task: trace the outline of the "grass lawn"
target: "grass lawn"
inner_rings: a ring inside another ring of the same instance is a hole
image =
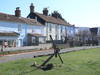
[[[49,63],[53,63],[55,67],[51,70],[45,71],[38,69],[37,69],[34,67],[30,67],[31,64],[35,61],[38,63],[36,64],[40,64],[47,58],[49,57],[47,56],[40,57],[29,59],[25,59],[14,61],[9,62],[0,64],[0,75],[100,75],[100,48],[95,48],[97,49],[84,50],[73,52],[62,54],[61,55],[62,59],[64,60],[64,64],[61,64],[60,60],[58,59],[60,58],[55,59],[54,57]]]

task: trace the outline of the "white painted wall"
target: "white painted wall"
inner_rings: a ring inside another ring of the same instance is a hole
[[[17,46],[23,46],[23,42],[25,39],[26,33],[26,29],[25,31],[26,27],[26,24],[14,22],[0,21],[0,31],[7,32],[16,32],[20,34],[18,38],[17,36],[15,39],[17,42]],[[9,38],[10,39],[14,39],[14,37],[5,37],[4,36],[5,40]],[[22,31],[18,31],[18,28],[20,24],[21,30]],[[20,42],[21,39],[21,44]],[[0,38],[2,38],[1,36]]]
[[[42,34],[44,37],[46,35],[45,30],[45,26],[41,25],[42,26],[34,25],[27,25],[27,33],[33,33]]]
[[[57,40],[61,40],[62,39],[65,40],[66,32],[68,36],[74,36],[75,34],[75,27],[73,26],[69,26],[57,24],[50,23],[46,23],[46,34],[47,38],[45,39],[50,40],[49,34],[50,35],[52,35],[52,37],[55,41],[56,39],[56,34],[57,36]],[[50,32],[50,28],[51,26],[51,30]],[[61,38],[61,37],[62,37],[63,38]]]
[[[17,43],[18,48],[19,47],[25,45],[27,45],[27,34],[30,33],[34,33],[43,34],[43,36],[46,36],[46,27],[41,25],[42,26],[35,25],[31,25],[22,23],[12,22],[0,21],[0,31],[7,32],[16,32],[20,34],[19,37],[0,37],[0,39],[3,39],[1,40],[6,39],[15,39]],[[18,28],[20,27],[20,31],[18,31],[19,29]]]
[[[55,41],[56,38],[55,37],[57,33],[57,28],[56,30],[57,26],[58,25],[51,23],[46,23],[46,34],[47,38],[45,39],[50,40],[50,36],[49,36],[50,34]]]

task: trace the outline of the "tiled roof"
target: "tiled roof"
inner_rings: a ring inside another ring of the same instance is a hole
[[[39,16],[41,18],[47,22],[49,22],[57,24],[70,25],[72,25],[67,22],[59,18],[55,18],[51,16],[46,16],[42,14],[35,12],[35,14]]]
[[[45,36],[43,34],[35,33],[28,33],[28,35],[33,36]]]
[[[0,32],[0,36],[18,36],[19,34],[20,33],[12,32]]]
[[[0,21],[3,21],[16,22],[28,24],[35,25],[43,25],[41,24],[35,20],[34,19],[30,19],[21,17],[16,17],[16,16],[3,13],[0,13]]]

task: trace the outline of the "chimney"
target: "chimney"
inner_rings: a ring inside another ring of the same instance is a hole
[[[15,15],[16,17],[20,17],[21,15],[21,11],[19,7],[17,7],[15,11]]]
[[[43,15],[48,16],[48,10],[49,9],[45,8],[43,10]]]
[[[30,8],[30,13],[34,12],[34,7],[33,3],[31,3]]]

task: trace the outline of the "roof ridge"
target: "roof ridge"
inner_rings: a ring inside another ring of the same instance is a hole
[[[41,24],[34,19],[31,19],[23,17],[17,17],[13,15],[0,12],[0,20],[2,21],[6,21],[15,22],[28,24],[35,25],[43,25]]]
[[[70,25],[72,24],[68,24],[70,23],[66,21],[59,18],[56,18],[52,16],[47,16],[37,12],[33,12],[36,14],[44,20],[48,22],[50,22],[60,24],[66,25]]]

